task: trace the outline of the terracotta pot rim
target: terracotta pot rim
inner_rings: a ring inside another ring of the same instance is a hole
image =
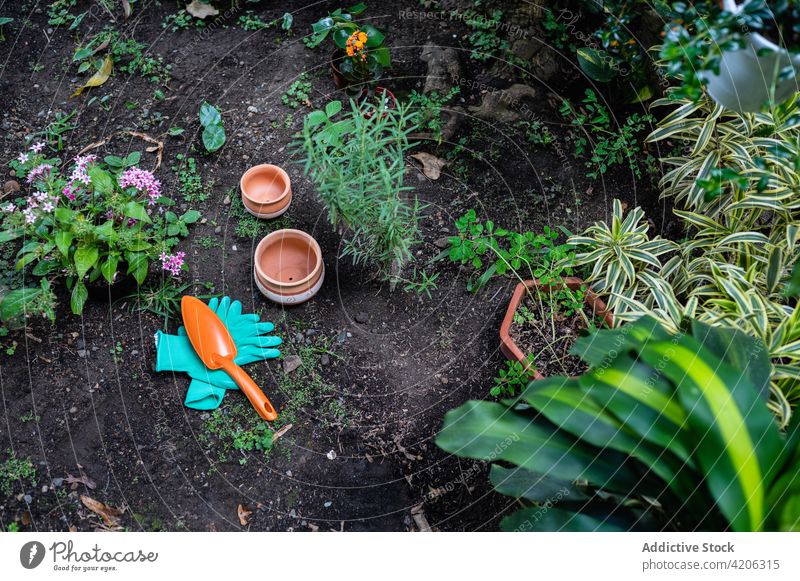
[[[292,229],[281,229],[273,232],[264,237],[257,246],[254,255],[255,268],[258,276],[268,283],[280,288],[290,288],[306,283],[317,275],[323,264],[321,248],[316,240],[310,235],[302,230]],[[310,274],[303,278],[297,281],[293,281],[290,286],[285,283],[271,278],[262,271],[258,258],[262,254],[264,249],[272,239],[287,235],[287,234],[297,236],[307,241],[314,252],[316,263]]]
[[[244,209],[250,214],[260,219],[272,219],[280,217],[286,212],[287,212],[291,204],[293,197],[291,190],[288,194],[286,203],[277,210],[270,212],[260,212],[247,205],[247,201],[243,200]],[[267,204],[259,204],[262,206]]]
[[[255,206],[274,205],[279,203],[286,199],[291,192],[291,180],[287,172],[279,166],[272,164],[265,163],[256,165],[251,167],[243,173],[240,179],[240,190],[244,198]],[[244,187],[245,178],[253,174],[259,173],[267,169],[274,170],[284,179],[285,186],[283,191],[280,196],[268,202],[254,200],[246,191]]]
[[[254,268],[254,275],[258,281],[272,292],[278,295],[285,296],[290,296],[305,292],[316,284],[319,278],[324,272],[324,262],[322,267],[319,271],[315,271],[312,275],[306,282],[295,285],[293,280],[291,285],[286,285],[276,286],[274,283],[263,280],[257,269]]]
[[[324,282],[325,276],[325,270],[324,265],[319,274],[319,278],[309,287],[299,292],[283,294],[267,287],[260,279],[257,271],[254,270],[254,281],[256,286],[263,296],[276,303],[286,306],[297,305],[306,302],[318,294]]]
[[[513,316],[520,305],[524,295],[531,288],[539,288],[543,286],[539,280],[535,279],[518,283],[516,286],[500,328],[500,349],[508,359],[516,360],[528,369],[531,364],[535,365],[535,362],[527,363],[525,353],[518,347],[509,333],[513,320]],[[577,277],[563,277],[561,283],[573,290],[585,285],[586,289],[583,303],[592,310],[596,316],[601,317],[609,327],[613,327],[613,315],[606,305],[586,284],[583,280]],[[546,378],[534,367],[531,374],[536,381]]]

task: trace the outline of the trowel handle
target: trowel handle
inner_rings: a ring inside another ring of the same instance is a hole
[[[220,357],[215,357],[216,361],[222,368],[236,383],[255,409],[260,417],[268,421],[274,421],[277,417],[277,412],[269,400],[263,392],[243,369],[236,364],[232,359]]]

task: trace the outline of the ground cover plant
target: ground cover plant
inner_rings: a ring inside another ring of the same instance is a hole
[[[372,5],[300,2],[100,2],[57,0],[38,7],[6,2],[0,10],[0,103],[0,395],[0,529],[5,531],[78,530],[318,531],[629,530],[797,530],[798,344],[798,107],[794,94],[743,114],[717,103],[712,92],[715,59],[722,70],[728,53],[702,43],[721,30],[717,11],[680,23],[678,3],[564,0],[536,6],[522,0],[393,0]],[[241,391],[219,386],[199,407],[186,373],[155,371],[157,331],[180,339],[180,300],[185,296],[238,299],[246,318],[274,324],[282,356],[250,363],[246,370],[279,410],[276,422],[261,422]],[[313,299],[293,306],[274,304],[259,287],[256,251],[263,237],[282,229],[300,230],[318,242],[325,274]],[[242,199],[242,175],[262,163],[285,169],[292,195],[283,215],[265,219]],[[792,6],[776,1],[769,8],[782,14],[787,48],[794,42]],[[749,22],[762,37],[776,35],[753,0]]]

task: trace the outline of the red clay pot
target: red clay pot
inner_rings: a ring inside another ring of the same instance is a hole
[[[240,185],[243,204],[250,213],[260,218],[275,218],[283,214],[288,208],[292,200],[291,182],[287,173],[280,167],[269,164],[262,164],[250,168],[241,176]]]
[[[341,90],[346,88],[351,84],[346,78],[338,67],[337,63],[340,62],[344,58],[340,52],[336,49],[331,53],[330,66],[334,83],[337,88]]]
[[[377,103],[385,99],[386,109],[396,109],[397,101],[393,93],[388,89],[384,87],[377,87],[376,86],[371,96],[367,87],[361,89],[358,98],[359,105],[363,105],[369,99],[371,100],[373,105],[377,107]],[[369,119],[374,114],[372,110],[368,110],[363,113],[365,118]]]
[[[261,240],[255,251],[255,281],[260,291],[269,299],[280,304],[297,304],[307,301],[317,293],[324,279],[324,266],[321,250],[315,239],[303,231],[291,229],[283,229],[271,233]]]
[[[527,360],[527,356],[516,344],[509,333],[513,320],[514,315],[521,303],[526,292],[532,288],[539,288],[543,286],[538,279],[526,281],[517,285],[511,299],[506,313],[500,328],[500,350],[508,359],[518,361],[527,368],[530,364]],[[598,296],[587,287],[584,298],[585,303],[596,317],[601,317],[608,327],[613,327],[613,317],[611,312]],[[577,290],[586,284],[582,279],[575,277],[564,277],[563,282],[570,290]],[[545,378],[534,368],[531,374],[532,379],[540,380]]]

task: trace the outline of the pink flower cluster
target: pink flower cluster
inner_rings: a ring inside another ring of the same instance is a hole
[[[149,171],[141,169],[137,167],[131,167],[121,174],[119,180],[119,184],[123,189],[132,186],[141,192],[146,192],[149,198],[148,204],[154,206],[161,194],[161,182]]]
[[[61,192],[71,201],[76,200],[76,194],[82,186],[86,186],[90,185],[91,181],[88,175],[87,170],[88,165],[96,159],[96,155],[91,154],[84,156],[77,156],[75,159],[75,164],[72,172],[70,176],[70,181]]]
[[[26,180],[28,184],[33,183],[36,179],[43,178],[48,175],[52,169],[52,167],[50,164],[42,163],[30,170],[28,174]]]
[[[159,256],[162,263],[162,269],[169,272],[174,276],[178,276],[184,263],[185,256],[186,256],[185,252],[178,252],[173,255],[163,253]]]

